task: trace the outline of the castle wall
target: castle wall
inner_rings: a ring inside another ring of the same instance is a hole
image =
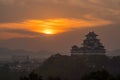
[[[105,53],[71,53],[71,56],[84,55],[105,55]]]

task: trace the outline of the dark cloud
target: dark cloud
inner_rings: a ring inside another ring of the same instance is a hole
[[[27,35],[36,36],[40,36],[42,34],[35,32],[23,29],[2,29],[4,28],[0,29],[1,34],[2,32],[5,33],[15,33],[23,35]]]
[[[113,0],[108,1],[92,0],[80,0],[82,1],[74,0],[42,0],[11,0],[7,2],[7,0],[3,1],[5,2],[0,2],[0,22],[17,22],[22,21],[28,19],[38,19],[55,18],[86,18],[85,15],[90,15],[101,18],[106,19],[112,20],[116,20],[116,21],[120,20],[120,16],[119,18],[120,12],[120,7],[118,2],[120,2],[117,0],[113,2],[112,4]]]

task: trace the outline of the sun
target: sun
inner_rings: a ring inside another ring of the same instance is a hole
[[[47,34],[52,34],[52,32],[50,31],[47,31],[43,33]]]
[[[43,30],[43,33],[46,34],[50,35],[51,34],[55,34],[53,30],[46,29],[48,30]]]

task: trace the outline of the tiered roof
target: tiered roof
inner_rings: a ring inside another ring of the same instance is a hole
[[[78,46],[74,45],[72,48],[71,52],[72,54],[77,53],[105,53],[106,51],[103,45],[100,41],[100,39],[97,39],[97,37],[98,35],[94,33],[96,32],[89,32],[86,36],[86,38],[83,42],[82,47],[79,48]]]

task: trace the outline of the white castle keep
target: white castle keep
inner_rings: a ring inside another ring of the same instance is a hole
[[[106,51],[106,50],[103,45],[100,41],[100,39],[97,39],[97,37],[98,35],[94,33],[96,32],[90,32],[86,35],[86,39],[83,41],[82,46],[82,47],[75,46],[77,45],[72,46],[71,53],[72,57],[74,55],[105,55]]]

